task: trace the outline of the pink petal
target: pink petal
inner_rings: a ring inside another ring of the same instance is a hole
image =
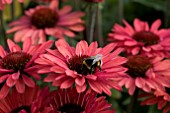
[[[9,76],[6,82],[6,85],[10,87],[14,86],[16,84],[17,80],[12,79],[11,75],[10,78]]]
[[[68,14],[61,17],[62,19],[62,21],[67,21],[68,19],[71,20],[81,17],[85,15],[85,13],[78,11],[74,12],[72,12]]]
[[[99,82],[101,89],[102,87],[103,93],[104,91],[107,95],[111,96],[111,92],[110,89],[107,84],[102,82],[102,81]]]
[[[31,40],[31,38],[27,38],[23,43],[23,52],[27,52],[29,50],[32,43]]]
[[[35,86],[35,82],[30,78],[27,76],[23,74],[22,73],[22,77],[25,84],[29,87],[34,87]]]
[[[135,83],[137,87],[142,88],[144,86],[145,82],[142,78],[138,77],[137,77],[135,81]]]
[[[76,89],[78,93],[84,92],[86,89],[86,85],[85,84],[82,86],[76,85]]]
[[[124,44],[124,45],[129,46],[133,46],[137,45],[137,42],[133,40],[129,41],[125,41]]]
[[[48,75],[46,78],[45,76],[44,82],[50,82],[54,81],[57,76],[57,74],[52,74]]]
[[[13,72],[12,68],[11,70],[9,70],[0,68],[0,73],[9,73]]]
[[[6,75],[4,75],[0,77],[0,83],[5,82],[6,79],[10,76],[12,75],[8,74]]]
[[[54,56],[48,54],[44,54],[44,57],[55,63],[60,66],[66,69],[68,68],[67,64],[60,59]]]
[[[85,81],[84,77],[79,78],[81,77],[79,77],[75,79],[75,83],[80,86],[84,85]]]
[[[21,26],[16,26],[8,30],[7,29],[7,34],[10,34],[14,32],[28,28],[29,25],[19,25]]]
[[[0,45],[0,57],[4,58],[6,55],[7,54],[3,47]]]
[[[144,22],[139,20],[140,19],[135,19],[134,22],[134,26],[136,31],[139,32],[137,31],[141,31],[145,30],[145,23]]]
[[[131,95],[133,95],[134,92],[136,88],[135,84],[134,87],[133,85],[130,89],[129,87],[128,93]]]
[[[8,39],[7,42],[10,50],[12,53],[15,48],[17,50],[15,51],[20,51],[21,50],[19,46],[15,44],[12,40]]]
[[[89,45],[88,50],[89,51],[87,51],[89,56],[93,56],[97,54],[95,53],[97,49],[98,45],[99,44],[95,41],[96,42],[93,42]]]
[[[38,44],[44,43],[46,40],[46,35],[44,30],[39,30],[39,34],[38,35],[39,37]],[[52,40],[51,39],[51,41],[52,41]],[[50,47],[51,47],[51,46],[50,45]]]
[[[65,69],[56,65],[57,66],[53,66],[50,70],[56,73],[64,73],[65,71]]]
[[[102,89],[101,88],[98,84],[97,82],[88,80],[88,82],[91,88],[96,92],[100,94],[102,93]]]
[[[74,32],[73,32],[69,30],[65,29],[63,30],[64,34],[65,35],[69,37],[75,37],[75,36]]]
[[[131,37],[134,33],[134,29],[132,27],[127,21],[123,20],[124,25],[125,23],[126,29],[128,32],[127,32]]]
[[[104,56],[111,52],[114,48],[115,50],[115,47],[118,45],[115,43],[111,43],[107,45],[100,51],[100,55],[101,54]]]
[[[76,46],[76,54],[79,55],[83,55],[87,54],[88,45],[86,41],[80,41]]]
[[[114,59],[107,62],[102,65],[102,69],[113,68],[116,66],[118,66],[127,62],[127,59],[123,57],[118,58],[120,57],[116,58],[114,58]]]
[[[159,29],[157,28],[159,28],[161,24],[161,20],[159,19],[157,19],[151,26],[150,31],[153,32],[157,30]]]
[[[10,76],[12,76],[12,79],[17,80],[19,78],[20,74],[19,70],[18,72],[14,73]]]
[[[62,26],[71,26],[77,24],[84,23],[84,21],[79,18],[77,18],[69,20],[69,18],[66,20],[62,20],[62,17],[61,19],[57,24],[57,25]]]
[[[49,7],[54,10],[58,9],[59,3],[59,1],[57,0],[53,0],[50,2],[50,6]]]
[[[71,50],[70,52],[69,49],[68,49],[63,46],[58,46],[58,49],[62,55],[66,58],[68,57],[69,58],[73,57],[72,56]]]
[[[47,50],[45,49],[48,49],[52,46],[53,42],[53,40],[48,40],[50,41],[45,42],[42,44],[41,45],[36,52],[39,53],[43,53]]]
[[[73,71],[74,70],[67,69],[65,72],[67,76],[74,78],[78,77],[77,76],[77,72]]]
[[[63,39],[59,39],[59,40],[55,42],[55,45],[58,49],[58,47],[62,46],[68,50],[73,57],[75,54],[75,49],[69,46],[69,44]],[[62,49],[61,51],[58,52],[62,53]]]
[[[65,6],[61,9],[60,9],[58,13],[60,14],[58,15],[63,15],[69,13],[72,9],[72,7],[70,6]]]
[[[39,69],[38,72],[40,74],[50,73],[51,72],[50,67],[43,67],[43,69]]]
[[[0,99],[1,99],[5,98],[8,94],[10,90],[10,86],[9,88],[5,83],[2,88],[0,90]]]
[[[74,25],[67,28],[73,31],[78,31],[76,32],[83,31],[84,30],[84,26],[79,24],[75,24],[77,25]]]
[[[68,88],[72,86],[74,82],[74,79],[67,79],[69,80],[65,80],[61,85],[60,88]]]
[[[164,71],[165,69],[165,71],[169,69],[170,69],[170,60],[166,60],[162,61],[158,63],[154,64],[154,70],[157,71]]]
[[[24,93],[25,91],[25,85],[22,79],[18,79],[20,80],[17,80],[17,82],[15,86],[18,93]]]
[[[150,52],[151,50],[151,48],[149,47],[144,47],[143,45],[142,49],[146,52]]]
[[[130,79],[126,81],[125,86],[128,90],[130,88],[134,85],[135,85],[134,80],[135,79],[131,78]]]
[[[134,55],[135,55],[139,53],[140,51],[140,47],[136,47],[131,50],[133,56]]]

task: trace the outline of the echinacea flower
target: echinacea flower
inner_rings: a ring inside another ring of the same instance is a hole
[[[145,99],[141,102],[141,105],[152,105],[157,104],[157,108],[160,110],[163,110],[162,113],[168,113],[169,110],[170,112],[170,89],[168,88],[164,88],[167,90],[163,91],[159,91],[161,90],[154,92],[156,93],[151,94],[151,93],[140,94],[142,95],[139,96]]]
[[[60,86],[61,89],[65,89],[73,86],[74,85],[79,93],[84,92],[87,88],[88,85],[94,92],[100,93],[105,92],[106,94],[111,95],[111,93],[110,89],[113,88],[120,90],[120,88],[114,80],[120,74],[125,72],[126,68],[122,67],[122,63],[123,64],[128,60],[125,58],[117,55],[124,49],[120,48],[119,48],[114,51],[113,51],[116,45],[112,43],[108,45],[103,48],[97,48],[98,45],[97,42],[93,42],[88,46],[87,42],[85,41],[80,41],[76,46],[76,48],[69,46],[67,42],[66,43],[63,39],[59,39],[61,40],[56,41],[55,45],[57,49],[53,50],[49,49],[47,54],[44,54],[39,57],[35,62],[39,64],[44,68],[39,69],[39,73],[49,73],[49,75],[43,80],[46,82],[52,82],[54,87],[55,86]],[[85,62],[85,59],[91,59],[88,61]]]
[[[40,93],[40,89],[37,87],[32,88],[28,87],[27,87],[24,93],[20,94],[16,89],[12,90],[13,91],[9,94],[8,94],[6,98],[0,100],[0,113],[33,113],[35,112],[31,112],[31,108],[33,101],[35,101],[38,96],[39,98]]]
[[[0,10],[3,10],[4,9],[4,5],[7,4],[11,4],[13,0],[0,0]],[[23,0],[17,0],[22,3],[25,1]]]
[[[88,90],[82,93],[77,93],[76,89],[74,88],[70,88],[65,90],[63,89],[59,89],[56,91],[51,92],[51,100],[50,105],[52,106],[53,110],[53,112],[51,113],[115,113],[115,110],[111,109],[111,104],[107,104],[109,103],[106,101],[104,96],[98,97],[97,99],[96,94],[97,93],[90,91],[92,90]]]
[[[3,98],[9,93],[11,87],[12,89],[15,85],[16,90],[20,93],[24,93],[25,89],[25,85],[29,87],[33,87],[35,86],[35,82],[31,79],[34,78],[37,80],[41,79],[40,78],[39,73],[38,75],[37,71],[39,67],[34,63],[34,61],[40,54],[44,53],[46,49],[51,47],[53,41],[48,41],[42,44],[37,45],[35,46],[31,45],[31,39],[29,38],[25,40],[23,44],[23,48],[21,49],[19,46],[9,39],[7,41],[10,52],[6,52],[4,48],[1,45],[0,48],[0,83],[2,86],[2,87],[0,91],[0,99]]]
[[[48,87],[44,87],[38,95],[36,99],[32,102],[30,109],[31,109],[31,113],[51,113],[52,111],[52,107],[50,105],[51,97],[49,97],[49,92],[50,94],[49,89]]]
[[[122,47],[125,48],[126,52],[127,53],[132,55],[141,54],[145,54],[149,56],[161,56],[165,57],[167,54],[169,55],[167,51],[169,51],[170,49],[170,43],[169,45],[170,39],[170,30],[166,29],[157,29],[159,28],[161,24],[161,20],[159,19],[154,22],[151,26],[150,29],[147,22],[139,20],[140,19],[135,19],[134,22],[134,28],[128,24],[124,19],[123,22],[125,25],[125,27],[123,27],[117,24],[115,24],[112,30],[112,33],[109,34],[109,40],[111,41],[115,41],[113,42],[118,43],[118,47]]]
[[[25,12],[25,16],[22,16],[20,19],[13,22],[8,25],[12,28],[8,30],[7,31],[8,34],[15,32],[16,32],[14,36],[14,41],[18,42],[23,41],[27,38],[30,37],[32,38],[32,41],[34,44],[39,43],[46,41],[46,35],[53,36],[57,38],[64,38],[64,36],[73,37],[75,36],[75,32],[78,32],[83,30],[84,28],[83,23],[84,23],[82,19],[80,17],[84,16],[84,13],[79,11],[71,12],[71,6],[65,6],[61,9],[58,9],[58,4],[59,6],[58,0],[53,0],[50,5],[51,6],[40,5]]]
[[[124,66],[129,69],[128,70],[124,76],[120,76],[119,79],[120,79],[119,84],[120,86],[124,86],[128,89],[128,93],[132,96],[136,88],[142,89],[143,91],[147,92],[151,92],[152,89],[158,90],[164,90],[164,86],[165,86],[169,87],[170,83],[170,81],[164,76],[170,75],[170,70],[169,72],[170,64],[170,60],[163,60],[162,58],[158,57],[152,59],[146,56],[142,55],[130,55],[132,56],[128,56],[128,60],[126,64]]]

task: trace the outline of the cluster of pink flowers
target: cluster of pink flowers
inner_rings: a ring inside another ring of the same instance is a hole
[[[158,109],[164,109],[162,113],[167,113],[170,109],[169,100],[170,102],[170,44],[170,29],[159,29],[162,20],[156,20],[150,27],[146,21],[142,21],[138,19],[134,19],[134,29],[127,21],[123,20],[124,26],[117,24],[114,25],[112,30],[108,37],[109,44],[103,47],[98,47],[98,43],[95,41],[88,44],[84,39],[78,42],[75,47],[70,45],[65,39],[65,37],[74,38],[78,32],[85,30],[85,22],[82,17],[86,14],[80,11],[72,11],[72,7],[68,5],[61,8],[59,6],[60,4],[58,0],[45,1],[43,2],[49,2],[49,4],[41,5],[26,10],[24,15],[9,24],[9,28],[6,32],[6,35],[14,33],[13,42],[11,39],[7,39],[8,48],[0,45],[0,113],[115,113],[115,111],[105,99],[105,96],[98,96],[104,94],[108,96],[112,95],[111,89],[122,91],[124,86],[128,90],[128,94],[131,95],[138,91],[142,92],[139,98],[146,97],[141,103],[141,105],[149,105],[158,104]],[[13,0],[0,0],[0,9],[4,10],[4,4],[10,4]],[[47,86],[41,89],[37,81],[41,82],[42,86],[47,83],[56,89],[52,91]],[[105,0],[84,0],[88,2],[102,2]],[[18,42],[23,42],[22,47],[19,46]],[[55,37],[51,41],[48,36]],[[20,2],[24,2],[24,0],[19,0]]]
[[[141,104],[142,105],[152,105],[156,103],[158,103],[158,109],[160,109],[165,108],[162,113],[167,113],[170,109],[170,105],[169,107],[168,103],[170,100],[170,95],[169,91],[170,87],[170,58],[169,54],[170,48],[170,29],[159,29],[161,22],[159,19],[154,22],[150,28],[146,21],[142,21],[138,19],[134,19],[134,29],[127,21],[123,20],[125,27],[121,26],[122,25],[115,24],[109,36],[108,40],[119,45],[116,47],[120,47],[125,48],[124,55],[128,60],[125,64],[124,66],[128,69],[127,71],[123,76],[119,77],[118,84],[127,88],[130,95],[133,95],[136,90],[139,89],[143,91],[141,92],[146,92],[140,97],[145,97],[146,101],[145,99]]]

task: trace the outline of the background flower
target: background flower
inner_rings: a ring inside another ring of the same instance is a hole
[[[84,13],[79,11],[71,12],[71,6],[65,6],[61,9],[58,8],[59,5],[58,0],[53,0],[50,5],[51,6],[46,6],[40,5],[25,12],[25,15],[20,18],[20,19],[13,22],[8,25],[12,28],[7,31],[8,34],[15,32],[16,32],[14,36],[14,41],[18,42],[23,41],[30,36],[32,39],[33,44],[45,42],[46,40],[46,35],[55,36],[53,37],[60,38],[64,38],[64,34],[65,35],[69,37],[73,37],[75,36],[75,32],[79,32],[83,30],[84,28],[83,23],[84,23],[82,19],[80,17],[84,16]]]
[[[143,90],[143,91],[147,92],[151,92],[152,90],[153,89],[158,90],[156,89],[163,90],[164,90],[164,86],[165,86],[169,87],[170,83],[168,79],[163,75],[168,75],[170,74],[169,72],[170,64],[170,60],[161,60],[163,59],[158,57],[153,59],[152,59],[146,56],[140,55],[131,55],[133,56],[128,56],[128,60],[126,64],[124,66],[129,69],[128,70],[124,76],[122,76],[118,77],[119,81],[119,85],[124,86],[128,89],[128,93],[131,95],[133,95],[133,94],[136,89],[136,87]]]
[[[53,41],[48,41],[42,44],[38,45],[35,46],[31,45],[31,40],[32,39],[28,38],[24,41],[23,45],[23,49],[21,51],[21,48],[19,46],[9,39],[7,40],[10,52],[6,52],[2,46],[0,46],[0,82],[2,86],[1,90],[0,91],[0,99],[5,97],[9,92],[11,87],[15,86],[16,90],[20,93],[24,93],[25,89],[25,85],[32,88],[35,86],[35,82],[32,79],[32,77],[38,80],[40,79],[40,75],[38,75],[37,71],[39,67],[34,63],[34,60],[41,54],[45,52],[45,49],[50,48],[52,44]]]
[[[38,87],[34,87],[34,88],[27,87],[24,93],[20,94],[16,89],[12,90],[13,91],[9,94],[8,95],[6,98],[0,100],[0,112],[3,113],[34,113],[32,112],[31,111],[31,106],[34,100],[36,100],[36,99],[39,95],[40,91]]]
[[[147,22],[139,20],[140,19],[135,19],[134,22],[134,28],[128,23],[124,20],[123,21],[124,25],[125,23],[125,27],[123,27],[117,24],[115,24],[112,30],[112,33],[109,34],[109,36],[108,40],[118,43],[118,47],[122,47],[125,48],[126,52],[126,53],[134,55],[139,54],[145,54],[149,56],[161,56],[165,57],[165,56],[170,53],[166,52],[169,51],[169,44],[168,44],[170,40],[170,34],[168,29],[162,29],[158,30],[161,24],[161,20],[157,20],[152,24],[150,28]]]
[[[69,113],[78,113],[82,112],[89,113],[99,113],[97,112],[104,113],[115,113],[115,111],[109,107],[111,107],[110,103],[109,105],[105,99],[104,101],[105,97],[96,97],[96,93],[95,93],[90,90],[86,91],[82,93],[77,93],[76,89],[74,88],[70,88],[65,90],[59,89],[56,91],[51,92],[51,101],[50,103],[53,109],[53,113],[64,113],[62,112]]]

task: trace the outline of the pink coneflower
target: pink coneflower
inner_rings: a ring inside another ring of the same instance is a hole
[[[120,88],[114,80],[119,74],[123,73],[127,70],[120,65],[124,64],[127,61],[126,58],[118,56],[118,55],[122,50],[122,48],[116,49],[114,52],[113,50],[116,45],[117,44],[110,44],[106,46],[103,48],[97,48],[98,45],[97,42],[93,42],[88,46],[87,42],[85,41],[80,41],[76,46],[76,48],[72,47],[71,47],[62,39],[58,40],[55,44],[57,48],[58,49],[52,50],[48,50],[48,53],[46,54],[41,55],[39,59],[36,60],[36,64],[37,63],[41,64],[43,68],[38,72],[41,73],[51,73],[43,80],[46,82],[53,82],[53,86],[60,86],[60,88],[68,88],[73,86],[74,85],[79,93],[83,92],[87,89],[87,85],[88,86],[93,90],[99,93],[105,92],[106,94],[111,95],[110,88],[113,88],[120,89]],[[84,61],[88,59],[92,59],[85,62],[87,63],[86,66]]]
[[[10,88],[11,88],[14,86],[19,93],[24,93],[25,89],[25,85],[29,87],[34,87],[35,85],[34,81],[31,79],[32,77],[39,81],[40,77],[37,73],[37,71],[39,67],[36,65],[35,65],[34,61],[40,54],[44,53],[46,49],[51,47],[53,41],[49,41],[42,44],[40,44],[36,46],[32,46],[31,44],[31,40],[32,39],[28,38],[24,41],[23,45],[23,49],[21,51],[21,48],[16,44],[9,39],[7,41],[9,48],[10,52],[6,52],[2,46],[0,46],[0,82],[2,86],[1,90],[0,91],[0,98],[4,98],[9,92]]]
[[[157,108],[160,110],[163,109],[163,112],[161,113],[168,113],[166,112],[170,111],[170,102],[169,104],[170,100],[170,89],[169,88],[165,88],[165,91],[157,91],[153,94],[143,94],[140,96],[145,98],[144,99],[141,103],[141,105],[152,105],[157,104]]]
[[[7,4],[11,4],[13,0],[0,0],[0,10],[3,10],[4,9],[4,5]],[[23,0],[17,0],[22,3],[25,1]]]
[[[31,88],[27,87],[24,93],[20,94],[16,89],[12,90],[13,91],[9,94],[8,94],[6,98],[0,100],[0,113],[34,113],[32,112],[31,111],[31,106],[34,100],[36,100],[37,97],[39,97],[40,91],[38,87]]]
[[[50,103],[53,109],[53,112],[51,113],[115,113],[115,111],[109,107],[111,107],[111,104],[108,104],[104,97],[100,97],[98,98],[96,97],[96,93],[91,91],[91,90],[86,91],[82,93],[77,93],[76,89],[68,89],[64,90],[60,89],[56,91],[53,91],[51,94],[51,101]]]
[[[50,102],[52,97],[49,97],[49,89],[50,88],[47,87],[43,88],[37,97],[32,103],[30,109],[31,109],[31,113],[51,113],[52,111],[52,107],[50,106]]]
[[[136,88],[136,87],[141,89],[145,91],[145,92],[149,92],[153,89],[157,89],[162,90],[164,89],[164,86],[168,86],[170,85],[170,81],[164,76],[170,74],[169,67],[170,69],[170,60],[162,60],[162,58],[158,58],[158,57],[154,59],[150,59],[149,57],[141,55],[131,55],[133,56],[129,56],[128,59],[127,63],[124,66],[129,69],[128,70],[124,76],[120,76],[119,79],[120,79],[119,84],[119,85],[124,86],[128,89],[129,94],[132,95],[134,92]]]
[[[35,8],[29,10],[25,12],[25,16],[23,16],[18,20],[15,21],[8,25],[13,28],[7,30],[8,35],[9,34],[15,32],[16,32],[14,36],[14,41],[18,42],[23,41],[27,38],[30,37],[31,37],[34,44],[37,43],[41,43],[45,41],[46,41],[46,35],[55,36],[53,37],[60,38],[64,38],[64,35],[70,37],[74,37],[76,32],[82,31],[84,29],[83,22],[84,24],[83,20],[80,19],[80,17],[84,16],[84,13],[79,11],[71,12],[71,8],[72,9],[70,6],[66,6],[59,10],[58,8],[59,2],[58,4],[58,0],[53,0],[50,5],[51,6],[44,6],[42,5]]]
[[[113,28],[112,33],[109,34],[109,40],[118,43],[118,46],[125,48],[126,52],[129,54],[135,55],[139,53],[141,54],[145,54],[149,56],[157,55],[162,56],[166,56],[168,50],[169,52],[170,48],[170,43],[169,45],[170,39],[170,30],[166,29],[162,29],[158,30],[161,24],[161,20],[159,19],[154,22],[151,26],[150,29],[148,23],[144,21],[140,21],[139,19],[135,19],[134,22],[134,28],[128,24],[124,19],[123,22],[125,25],[125,27],[123,27],[117,24],[115,24]]]

